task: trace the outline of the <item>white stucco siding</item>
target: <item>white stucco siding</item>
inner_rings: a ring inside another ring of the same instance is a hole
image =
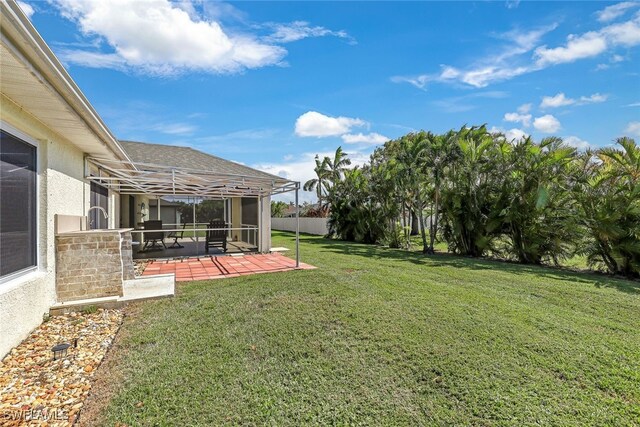
[[[271,196],[267,196],[260,199],[261,205],[259,211],[260,218],[259,221],[260,230],[259,245],[259,251],[263,253],[269,252],[271,248]]]
[[[38,271],[16,278],[9,282],[0,283],[0,358],[27,336],[37,326],[42,322],[43,316],[55,302],[55,251],[54,214],[84,215],[88,206],[89,185],[84,181],[84,170],[83,153],[64,138],[46,127],[3,95],[0,101],[1,120],[8,126],[4,126],[8,132],[16,131],[29,142],[37,144],[38,178]]]

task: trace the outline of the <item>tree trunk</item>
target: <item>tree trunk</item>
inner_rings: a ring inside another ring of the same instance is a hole
[[[411,210],[411,231],[409,235],[414,236],[418,235],[420,231],[419,228],[418,218],[417,215],[414,210]]]
[[[439,188],[436,188],[435,195],[435,209],[430,219],[430,227],[431,233],[430,237],[431,251],[435,254],[435,249],[434,247],[436,236],[438,229],[438,223],[439,201]]]

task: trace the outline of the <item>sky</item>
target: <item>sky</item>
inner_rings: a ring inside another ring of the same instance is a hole
[[[329,155],[341,145],[356,165],[365,161],[377,145],[419,129],[438,133],[468,125],[486,124],[490,129],[504,132],[508,138],[559,136],[578,149],[611,145],[620,136],[640,137],[640,2],[553,2],[519,1],[493,2],[214,2],[198,0],[67,0],[18,2],[117,138],[190,147],[303,183],[313,176],[314,155]],[[301,200],[314,201],[313,193],[304,193]]]

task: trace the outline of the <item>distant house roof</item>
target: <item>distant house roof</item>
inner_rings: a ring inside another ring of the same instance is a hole
[[[263,172],[235,162],[231,161],[187,147],[120,140],[119,142],[134,163],[142,163],[161,166],[191,169],[266,179],[272,179],[281,182],[288,181],[281,177]]]

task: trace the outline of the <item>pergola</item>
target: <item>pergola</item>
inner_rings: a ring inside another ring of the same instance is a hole
[[[155,197],[190,197],[206,199],[224,199],[232,197],[255,197],[260,201],[265,197],[295,191],[296,221],[296,266],[299,267],[299,195],[300,183],[282,178],[266,174],[254,176],[178,167],[104,158],[85,157],[85,178],[122,195],[145,195]],[[97,169],[97,175],[90,172]]]

